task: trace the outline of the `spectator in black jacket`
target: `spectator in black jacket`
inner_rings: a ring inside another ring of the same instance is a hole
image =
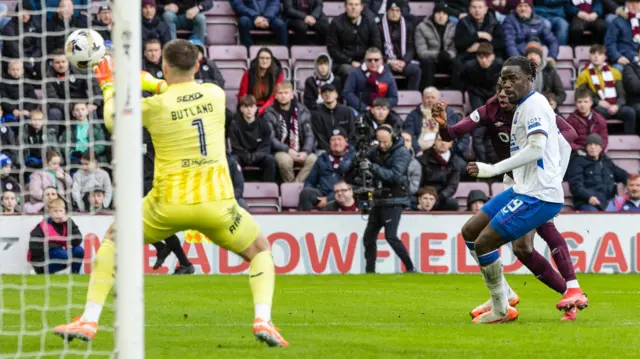
[[[67,35],[76,30],[87,28],[89,22],[88,15],[74,15],[74,8],[72,0],[60,0],[57,10],[57,13],[51,19],[47,21],[47,37],[46,35],[47,52],[50,53],[54,50],[64,48]]]
[[[321,105],[323,101],[320,89],[327,84],[332,84],[340,95],[342,91],[342,82],[340,78],[336,77],[332,71],[332,61],[328,54],[324,53],[319,53],[315,60],[314,67],[314,74],[305,80],[304,88],[303,101],[306,107],[311,111],[318,109]]]
[[[250,166],[255,166],[260,168],[262,174],[261,179],[262,182],[275,182],[276,172],[276,165],[274,156],[271,153],[271,131],[267,119],[256,117],[257,107],[255,98],[251,95],[245,95],[241,100],[239,104],[239,110],[230,127],[230,132],[231,154],[234,156],[241,167]]]
[[[30,168],[39,169],[43,167],[43,162],[44,154],[49,150],[57,150],[57,131],[53,128],[44,128],[45,119],[43,112],[39,110],[35,110],[31,112],[29,120],[24,126],[21,133],[24,164]]]
[[[329,28],[329,32],[327,36],[327,49],[334,63],[333,72],[345,82],[350,72],[360,67],[364,59],[366,50],[372,47],[382,49],[380,34],[374,19],[366,16],[362,16],[362,5],[361,0],[345,0],[345,13],[333,19]]]
[[[461,63],[475,59],[476,52],[480,43],[484,42],[488,42],[492,44],[496,57],[502,58],[504,51],[504,33],[501,25],[492,15],[488,13],[488,8],[484,0],[471,0],[469,7],[469,15],[461,19],[456,26],[455,39],[456,50]]]
[[[159,79],[164,79],[164,74],[162,68],[162,54],[161,43],[159,39],[155,38],[149,38],[144,44],[143,58],[142,65],[142,70],[149,72],[153,76]]]
[[[17,122],[29,116],[30,112],[38,107],[38,101],[33,84],[23,79],[24,71],[22,60],[14,59],[9,62],[8,71],[8,77],[3,80],[0,84],[0,98],[2,110],[5,114],[5,120],[11,121],[11,116]],[[19,91],[22,85],[22,92]]]
[[[206,24],[206,19],[204,13],[213,7],[213,0],[184,0],[182,1],[164,0],[164,8],[163,19],[169,27],[172,40],[177,38],[177,29],[186,29],[192,31],[194,36],[201,41],[205,42]]]
[[[245,46],[249,47],[253,45],[250,31],[254,29],[263,30],[271,30],[275,35],[277,44],[286,46],[288,42],[288,31],[285,21],[282,19],[280,9],[280,1],[276,0],[255,0],[251,1],[239,0],[230,0],[231,5],[235,12],[238,19],[238,26],[240,42]]]
[[[602,153],[602,138],[597,134],[592,134],[587,137],[586,156],[574,156],[571,160],[567,173],[575,209],[583,211],[604,211],[608,204],[616,196],[616,183],[626,183],[628,174],[622,169],[615,165],[612,160]]]
[[[543,49],[540,43],[536,42],[530,42],[525,49],[525,56],[536,63],[538,72],[533,82],[534,84],[533,89],[538,92],[543,94],[552,93],[556,102],[556,106],[563,104],[566,99],[566,92],[563,83],[554,67],[549,64],[544,57],[543,53]]]
[[[70,68],[63,49],[57,49],[52,53],[53,57],[52,62],[47,72],[47,80],[46,89],[48,109],[48,126],[57,126],[61,124],[63,120],[70,119],[70,108],[68,104],[69,100],[76,100],[79,102],[88,102],[88,108],[90,112],[96,111],[102,104],[102,93],[97,80],[92,75],[91,80],[90,89],[87,75],[72,67]]]
[[[383,17],[384,18],[387,12],[387,6],[394,0],[363,0],[362,3],[363,9],[363,13],[368,16],[373,17],[378,24]],[[408,4],[408,1],[404,1],[397,3],[400,7],[401,11],[403,17],[409,21],[415,24],[416,20],[414,16],[411,14],[411,10]]]
[[[357,203],[354,198],[354,195],[352,186],[343,180],[340,180],[334,185],[333,190],[335,199],[327,204],[321,211],[346,212],[356,212],[358,209]]]
[[[294,98],[292,83],[284,82],[276,85],[276,100],[273,105],[269,106],[262,117],[268,121],[272,136],[271,143],[280,174],[284,182],[303,182],[309,175],[317,158],[315,154],[315,139],[311,125],[311,115],[308,109]],[[294,163],[302,166],[297,176],[294,176]]]
[[[40,17],[30,15],[27,11],[34,10],[30,0],[20,0],[22,4],[16,4],[16,10],[17,14],[5,25],[1,32],[4,38],[2,47],[3,67],[3,73],[6,73],[8,65],[8,59],[23,59],[26,77],[39,80],[42,76],[41,71],[41,62],[45,45],[44,38],[42,34],[41,22]],[[28,33],[32,36],[22,36],[20,30],[22,25],[22,33]],[[25,10],[25,12],[18,13],[21,7]]]
[[[345,130],[348,139],[354,139],[355,116],[354,111],[348,107],[338,103],[338,94],[337,90],[333,84],[325,84],[321,90],[321,94],[323,101],[319,108],[312,112],[312,127],[316,140],[316,147],[318,151],[328,151],[330,147],[330,139],[333,135],[334,128],[341,128]]]
[[[451,150],[452,142],[445,142],[438,136],[433,147],[425,152],[420,159],[423,171],[421,183],[420,187],[429,186],[436,188],[439,197],[436,206],[433,210],[454,211],[458,211],[459,205],[453,196],[457,190],[460,179],[460,173],[459,169],[455,164],[455,155]]]
[[[307,35],[307,31],[311,30],[315,31],[320,43],[325,45],[325,40],[329,27],[329,22],[323,13],[323,0],[283,0],[283,15],[289,29],[294,32],[292,44],[297,45],[304,45],[309,44],[309,38]]]
[[[387,0],[387,11],[386,16],[381,19],[380,24],[381,37],[383,42],[384,56],[386,61],[393,73],[404,75],[407,79],[407,90],[418,90],[421,82],[422,71],[416,60],[416,54],[414,41],[415,33],[415,24],[401,15],[401,6],[405,2],[398,0]]]
[[[20,186],[18,182],[12,175],[11,177],[11,171],[13,166],[13,162],[9,156],[3,153],[0,153],[0,192],[11,191],[20,194]]]
[[[142,0],[142,24],[141,28],[142,34],[142,43],[144,44],[149,38],[158,38],[163,46],[171,40],[171,34],[168,26],[157,14],[157,7],[156,0]]]
[[[102,36],[105,41],[106,48],[111,48],[111,33],[113,24],[112,11],[111,7],[108,5],[102,5],[99,9],[95,20],[93,20],[92,24],[97,32]]]
[[[434,187],[428,186],[426,187],[422,187],[417,191],[416,196],[416,205],[413,209],[418,211],[427,212],[433,211],[438,199],[438,192]]]
[[[392,110],[387,99],[383,98],[378,98],[373,103],[370,109],[360,115],[362,123],[369,128],[369,133],[371,134],[370,141],[372,143],[375,139],[375,130],[382,125],[388,125],[394,133],[399,135],[402,129],[402,119],[396,112]]]
[[[305,181],[304,188],[300,194],[299,205],[299,209],[308,211],[314,208],[323,208],[334,199],[334,186],[338,181],[343,180],[345,175],[350,168],[355,155],[354,149],[349,144],[346,133],[344,129],[336,128],[332,134],[330,142],[330,150],[319,155],[317,160],[310,174]]]
[[[460,70],[460,78],[468,94],[472,111],[485,104],[486,101],[494,95],[496,91],[496,87],[502,67],[502,60],[496,58],[491,44],[487,42],[483,42],[478,47],[476,54],[476,59],[465,63]]]
[[[638,121],[637,123],[640,123],[640,47],[638,53],[638,58],[630,64],[626,66],[623,71],[622,77],[623,85],[626,95],[627,99],[627,104],[635,109]]]
[[[222,74],[214,61],[208,58],[206,49],[203,43],[197,39],[193,38],[189,40],[193,45],[198,46],[199,51],[198,62],[200,66],[198,70],[195,75],[195,80],[199,83],[213,83],[224,89],[225,81]]]

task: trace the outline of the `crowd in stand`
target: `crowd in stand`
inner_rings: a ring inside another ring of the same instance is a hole
[[[640,210],[640,185],[637,174],[627,174],[605,155],[610,130],[606,120],[621,120],[623,134],[637,134],[640,128],[640,0],[463,0],[436,2],[432,15],[422,18],[412,15],[408,0],[344,0],[344,13],[332,19],[323,14],[323,0],[228,0],[237,17],[239,42],[249,48],[258,40],[255,30],[269,31],[271,44],[292,45],[314,43],[327,46],[327,53],[317,53],[313,75],[306,79],[302,93],[296,93],[288,70],[267,46],[257,51],[237,86],[238,108],[226,110],[228,149],[236,183],[246,180],[283,183],[303,182],[299,210],[356,211],[352,184],[344,179],[355,157],[356,122],[372,129],[388,124],[415,156],[409,168],[409,187],[415,211],[460,210],[454,195],[460,181],[471,180],[466,174],[467,161],[497,162],[497,157],[483,126],[450,143],[442,139],[430,109],[440,100],[440,89],[454,89],[466,92],[471,114],[495,96],[503,60],[511,56],[526,56],[539,66],[533,88],[546,95],[555,110],[567,100],[567,94],[556,68],[560,46],[591,44],[588,63],[582,64],[575,82],[575,110],[566,120],[578,133],[567,176],[576,209],[586,211]],[[112,197],[110,136],[102,122],[102,96],[93,76],[69,66],[63,48],[66,34],[90,24],[111,44],[112,10],[105,4],[94,14],[86,0],[46,0],[46,12],[39,0],[19,0],[13,17],[2,23],[2,56],[0,154],[3,213],[41,213],[51,199],[61,197],[76,211],[99,213],[113,209]],[[206,49],[205,12],[213,7],[213,0],[142,0],[143,69],[162,80],[162,47],[182,30],[190,31],[190,41],[201,50],[196,80],[225,87],[226,80]],[[422,102],[405,118],[395,111],[401,90],[422,91]],[[153,144],[146,135],[145,182],[153,176]],[[485,193],[473,191],[467,198],[468,210],[478,210],[488,199]],[[453,126],[466,115],[447,108],[447,122]],[[628,185],[628,195],[616,197],[616,183]]]

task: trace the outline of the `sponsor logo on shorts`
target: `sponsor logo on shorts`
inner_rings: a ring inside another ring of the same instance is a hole
[[[182,166],[183,168],[196,167],[208,165],[212,165],[212,164],[216,163],[216,161],[212,159],[183,159],[182,162]]]
[[[229,233],[234,234],[238,227],[242,219],[242,215],[238,212],[237,207],[238,206],[233,206],[233,207],[230,212],[230,214],[234,220],[232,224],[229,228]]]

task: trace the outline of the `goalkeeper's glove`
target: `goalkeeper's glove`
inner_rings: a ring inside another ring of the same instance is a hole
[[[113,87],[113,61],[110,55],[106,55],[100,61],[97,65],[93,67],[93,71],[102,90],[104,98],[104,102],[110,99],[113,95],[114,90]]]

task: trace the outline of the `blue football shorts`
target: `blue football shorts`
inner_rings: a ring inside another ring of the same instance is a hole
[[[513,241],[522,237],[527,233],[545,223],[556,216],[562,208],[563,204],[543,201],[537,198],[521,194],[515,193],[511,188],[494,197],[480,209],[492,219],[490,224],[501,236],[509,242]]]

